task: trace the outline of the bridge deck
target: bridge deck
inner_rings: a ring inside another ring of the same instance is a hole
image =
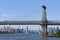
[[[0,21],[0,25],[42,25],[42,21]],[[48,20],[47,23],[47,25],[60,25],[60,21]]]
[[[39,25],[41,22],[42,21],[0,21],[0,25]]]

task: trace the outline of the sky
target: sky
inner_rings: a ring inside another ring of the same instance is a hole
[[[10,20],[8,21],[15,20],[13,21],[18,20],[41,20],[42,16],[42,7],[40,6],[45,5],[47,7],[46,11],[47,15],[47,19],[50,20],[60,20],[60,0],[0,0],[0,21],[5,21]],[[36,27],[40,25],[31,25],[33,26],[32,29],[39,29],[39,27]],[[24,25],[23,24],[23,26],[24,26]],[[27,26],[27,25],[26,24],[26,26]],[[30,28],[31,28],[31,27],[30,26]],[[41,28],[41,27],[40,26],[40,28]]]

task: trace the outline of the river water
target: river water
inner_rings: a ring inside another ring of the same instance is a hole
[[[34,33],[26,34],[18,33],[20,34],[15,33],[17,34],[0,34],[0,40],[60,40],[60,38],[52,37],[43,37],[38,33]]]

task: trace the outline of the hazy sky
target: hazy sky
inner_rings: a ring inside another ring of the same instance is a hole
[[[47,15],[47,19],[50,20],[60,20],[60,0],[0,0],[0,19],[1,21],[12,20],[41,20],[42,12],[41,6],[44,5],[46,5],[47,9],[46,11]],[[35,28],[38,29],[35,25],[33,28],[34,30]]]

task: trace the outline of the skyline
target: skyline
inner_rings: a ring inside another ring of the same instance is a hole
[[[42,15],[42,11],[41,7],[42,5],[46,5],[47,9],[46,11],[47,15],[47,20],[60,20],[59,18],[60,16],[59,17],[60,13],[59,15],[60,11],[58,10],[60,10],[59,6],[60,8],[59,4],[59,0],[55,1],[57,0],[46,0],[48,1],[44,0],[43,1],[41,0],[0,0],[0,19],[1,21],[12,20],[41,20]]]

